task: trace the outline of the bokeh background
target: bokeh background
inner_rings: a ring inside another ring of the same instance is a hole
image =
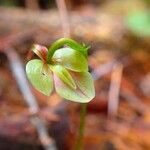
[[[0,0],[0,150],[53,150],[56,146],[58,150],[72,150],[75,144],[79,122],[80,105],[60,98],[55,92],[49,97],[44,96],[33,88],[26,80],[24,72],[26,62],[34,57],[30,50],[33,43],[36,43],[48,46],[57,39],[65,36],[69,36],[81,43],[85,43],[91,46],[89,53],[89,67],[95,81],[96,96],[88,105],[88,109],[86,117],[86,121],[84,141],[84,150],[150,150],[150,54],[150,0],[144,0],[55,0]],[[52,149],[48,149],[46,145],[51,145]]]

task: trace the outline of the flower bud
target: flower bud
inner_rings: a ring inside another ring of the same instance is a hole
[[[32,51],[44,62],[46,62],[47,52],[48,54],[48,49],[44,46],[36,44],[34,44],[32,48]]]

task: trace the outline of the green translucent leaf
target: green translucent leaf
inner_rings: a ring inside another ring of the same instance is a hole
[[[47,68],[48,67],[44,68],[44,65],[42,61],[37,59],[35,59],[30,61],[29,61],[26,66],[26,73],[28,78],[31,83],[37,90],[46,95],[49,96],[53,89],[53,83],[52,76],[49,69]]]
[[[75,72],[70,72],[74,80],[77,87],[78,88],[74,89],[70,88],[67,84],[63,83],[59,77],[55,74],[54,75],[54,82],[56,91],[60,96],[64,98],[75,102],[86,103],[93,99],[95,96],[95,91],[94,87],[93,80],[89,72],[83,72],[79,73]]]
[[[65,45],[79,52],[86,58],[87,58],[87,47],[85,47],[73,40],[69,38],[62,38],[57,40],[50,46],[50,47],[48,51],[47,58],[47,62],[50,63],[51,63],[51,59],[53,56],[53,55],[55,52],[57,50]]]
[[[65,67],[68,69],[73,70],[71,71],[81,72],[88,71],[88,66],[87,61],[84,55],[81,53],[73,49],[69,48],[60,48],[62,49],[58,49],[54,54],[52,58],[53,62],[59,64],[63,65]]]
[[[53,65],[55,66],[50,66],[51,69],[62,81],[73,89],[76,89],[76,85],[73,79],[70,74],[67,70],[67,68],[66,70],[63,66],[59,65]]]

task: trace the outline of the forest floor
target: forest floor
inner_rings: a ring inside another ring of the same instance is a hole
[[[149,150],[150,148],[150,61],[150,47],[149,38],[138,38],[130,33],[123,23],[122,17],[109,14],[94,10],[88,6],[86,11],[81,10],[77,12],[75,11],[70,14],[72,39],[73,38],[80,42],[84,42],[91,46],[89,53],[89,65],[95,79],[96,97],[88,105],[88,110],[86,120],[85,136],[84,141],[86,150]],[[49,43],[62,36],[58,13],[54,10],[39,12],[33,12],[20,9],[0,8],[0,149],[7,150],[12,150],[22,148],[30,150],[35,149],[42,149],[37,138],[36,131],[29,121],[29,115],[28,108],[24,102],[20,90],[10,69],[10,65],[4,51],[7,51],[7,44],[13,48],[19,55],[24,66],[31,57],[29,51],[32,43],[37,43],[49,46]],[[46,123],[51,135],[56,141],[61,150],[71,149],[73,147],[79,123],[79,104],[73,103],[63,100],[54,92],[49,98],[42,95],[32,88],[32,91],[36,97],[41,109],[40,114]],[[110,99],[115,96],[115,103]],[[119,93],[113,89],[119,88]]]

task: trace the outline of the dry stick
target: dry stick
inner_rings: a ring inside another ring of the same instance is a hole
[[[145,111],[149,110],[147,106],[142,102],[140,100],[132,91],[121,89],[120,94],[129,104],[130,105],[139,112],[143,114]],[[92,75],[95,81],[109,73],[113,70],[113,66],[117,65],[118,62],[114,60],[112,61],[111,61],[102,65],[96,69],[92,71]]]
[[[42,144],[45,149],[46,150],[56,150],[55,142],[54,142],[52,138],[49,137],[46,127],[44,123],[40,117],[38,116],[39,108],[39,107],[36,100],[31,91],[29,86],[25,75],[24,68],[19,57],[13,48],[7,48],[7,50],[5,49],[4,51],[8,57],[10,64],[11,69],[21,91],[23,95],[25,101],[29,108],[30,113],[31,115],[30,119],[32,123],[36,128],[38,133],[39,138]]]
[[[111,81],[109,93],[108,104],[108,116],[111,117],[115,117],[117,115],[119,100],[119,94],[121,81],[123,66],[122,64],[117,62],[118,61],[113,60],[107,63],[102,65],[96,69],[92,72],[92,75],[95,81],[102,77],[103,76],[110,72],[112,72],[111,77]]]
[[[111,82],[108,97],[109,95],[108,102],[108,116],[111,118],[115,118],[117,116],[119,101],[119,96],[121,81],[122,76],[123,66],[122,64],[118,64],[114,66],[112,71],[111,78]]]
[[[56,0],[57,6],[58,8],[61,21],[62,28],[63,30],[63,36],[66,37],[70,37],[70,26],[68,14],[66,6],[65,0]]]

